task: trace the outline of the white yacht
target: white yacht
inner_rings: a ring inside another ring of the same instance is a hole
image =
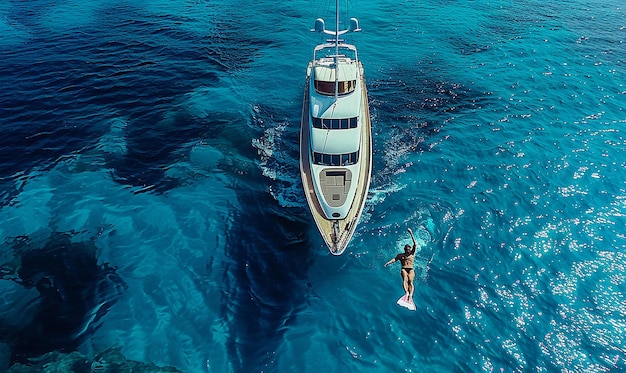
[[[372,148],[371,127],[367,93],[362,64],[359,60],[356,47],[341,40],[339,35],[360,30],[357,19],[351,17],[349,29],[339,31],[339,19],[337,10],[335,31],[326,30],[324,19],[317,18],[314,31],[334,36],[325,43],[315,47],[312,59],[308,65],[303,104],[300,137],[300,169],[303,186],[308,204],[317,227],[332,254],[340,255],[344,252],[356,229],[364,207],[369,188],[372,168]]]

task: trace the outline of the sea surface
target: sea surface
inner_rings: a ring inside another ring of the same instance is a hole
[[[333,257],[319,236],[306,205],[298,171],[298,137],[306,65],[321,37],[309,31],[318,16],[333,24],[334,2],[243,0],[4,0],[0,8],[0,371],[55,351],[77,351],[92,360],[107,348],[118,348],[128,359],[195,372],[608,372],[626,370],[626,4],[623,0],[415,1],[352,0],[342,16],[359,18],[363,31],[351,37],[364,64],[372,114],[374,149],[373,180],[361,222],[345,254]],[[403,294],[399,266],[382,267],[410,241],[406,228],[414,229],[419,246],[416,262],[415,312],[399,307],[395,301]]]

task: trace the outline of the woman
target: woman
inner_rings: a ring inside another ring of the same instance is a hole
[[[395,262],[400,261],[401,265],[401,274],[403,281],[403,285],[405,292],[406,302],[413,304],[413,296],[414,288],[413,281],[415,277],[414,264],[415,253],[417,244],[412,231],[409,227],[408,231],[411,237],[413,244],[412,248],[408,243],[404,248],[404,252],[397,255],[392,259],[385,263],[385,267]]]

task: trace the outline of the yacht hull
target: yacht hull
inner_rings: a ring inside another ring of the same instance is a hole
[[[300,170],[303,187],[308,205],[319,232],[333,255],[342,255],[349,243],[359,222],[369,190],[372,168],[372,138],[367,91],[362,66],[359,61],[362,96],[362,103],[364,123],[361,127],[361,136],[362,140],[361,153],[359,160],[360,173],[357,183],[357,191],[346,216],[342,219],[328,219],[324,213],[320,204],[320,200],[324,196],[318,196],[314,188],[312,171],[311,167],[312,161],[311,157],[310,144],[311,127],[309,121],[310,100],[309,93],[310,77],[312,66],[307,69],[307,77],[304,92],[300,136]]]

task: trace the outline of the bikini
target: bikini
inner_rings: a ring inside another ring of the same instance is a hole
[[[402,267],[402,270],[406,270],[407,274],[410,274],[413,269],[412,267]],[[409,255],[404,257],[407,258],[409,256],[411,255]]]

